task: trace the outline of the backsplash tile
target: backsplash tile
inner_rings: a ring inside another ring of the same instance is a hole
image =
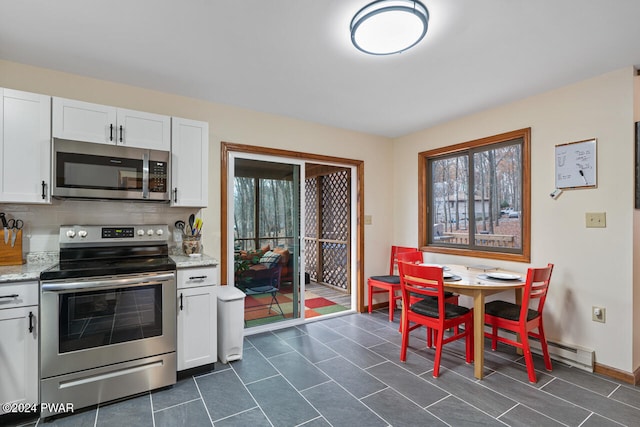
[[[59,251],[59,226],[67,224],[76,224],[87,225],[96,224],[113,225],[136,224],[168,224],[171,231],[176,220],[185,220],[191,213],[198,214],[199,208],[171,208],[168,203],[92,200],[55,200],[49,205],[0,204],[0,212],[4,212],[8,218],[19,218],[24,221],[23,238],[23,249],[24,253],[37,252]]]

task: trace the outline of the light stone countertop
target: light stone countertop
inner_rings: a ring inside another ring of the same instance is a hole
[[[30,253],[26,255],[26,264],[6,266],[0,266],[0,283],[24,281],[35,281],[39,280],[40,273],[58,262],[58,252],[39,252],[37,253]],[[213,266],[218,266],[218,260],[205,254],[198,257],[192,257],[171,252],[170,256],[174,261],[178,269],[185,268]]]
[[[58,252],[37,252],[39,253],[27,254],[26,259],[26,263],[20,265],[0,266],[0,283],[22,281],[39,281],[40,272],[52,266],[58,262]]]
[[[177,269],[186,268],[199,267],[216,266],[220,263],[216,259],[205,254],[201,254],[201,256],[195,256],[197,257],[183,255],[171,254],[169,255],[174,261],[176,263]]]

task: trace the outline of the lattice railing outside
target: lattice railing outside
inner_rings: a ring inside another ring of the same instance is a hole
[[[313,280],[349,291],[349,256],[350,226],[350,170],[343,170],[335,173],[306,180],[305,253],[305,269]],[[318,195],[320,199],[320,209],[318,212]],[[318,221],[322,222],[318,231]],[[322,268],[317,268],[320,263]]]

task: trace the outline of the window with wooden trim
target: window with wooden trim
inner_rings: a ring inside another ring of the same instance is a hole
[[[530,127],[498,135],[419,153],[419,224],[420,244],[423,251],[487,258],[526,262],[530,260]]]

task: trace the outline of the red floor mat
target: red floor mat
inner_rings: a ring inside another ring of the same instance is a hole
[[[327,299],[320,297],[316,298],[314,298],[305,300],[305,307],[310,308],[326,307],[327,306],[334,305],[335,303]]]

